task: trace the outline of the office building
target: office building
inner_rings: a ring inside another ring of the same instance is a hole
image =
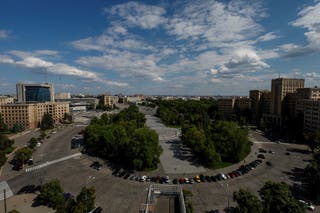
[[[0,105],[0,113],[2,116],[4,122],[10,129],[16,124],[18,124],[25,129],[33,129],[38,127],[41,121],[44,114],[49,113],[52,117],[55,123],[61,121],[64,117],[65,113],[69,113],[69,103],[65,102],[48,102],[44,103],[30,103],[8,104]]]
[[[54,102],[54,90],[53,85],[48,83],[40,84],[31,84],[19,83],[16,85],[17,93],[18,103],[29,103],[48,102]]]
[[[271,90],[271,113],[278,116],[281,116],[282,107],[283,105],[283,101],[285,97],[288,93],[292,93],[296,92],[298,88],[304,88],[304,79],[298,79],[282,78],[278,78],[276,79],[272,79]]]
[[[251,109],[251,102],[250,98],[246,97],[243,97],[235,99],[234,107],[235,107],[240,110]]]

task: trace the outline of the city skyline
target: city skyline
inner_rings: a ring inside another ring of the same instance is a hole
[[[166,0],[160,1],[89,1],[77,1],[77,5],[70,2],[55,1],[51,3],[33,0],[27,3],[14,1],[1,2],[0,13],[0,93],[14,93],[16,82],[49,82],[54,84],[57,92],[86,93],[97,94],[106,92],[131,94],[140,93],[151,95],[247,95],[250,89],[271,89],[270,80],[279,76],[293,78],[306,78],[306,87],[312,87],[318,84],[320,79],[319,69],[320,33],[320,1],[267,1],[176,1],[172,3]]]

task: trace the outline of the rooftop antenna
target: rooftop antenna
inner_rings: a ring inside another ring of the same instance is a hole
[[[280,78],[280,70],[278,73],[278,78]]]

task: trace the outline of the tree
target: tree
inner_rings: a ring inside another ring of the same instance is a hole
[[[22,132],[24,129],[22,125],[18,123],[15,123],[12,128],[12,132],[15,133]]]
[[[24,147],[19,149],[15,152],[14,160],[15,159],[24,163],[25,162],[31,158],[32,154],[32,150],[28,147]]]
[[[88,188],[84,187],[83,187],[81,191],[77,197],[76,198],[76,202],[77,204],[75,210],[79,212],[86,212],[90,211],[94,208],[95,200],[95,188],[93,187]],[[85,210],[86,211],[81,211],[81,210]]]
[[[14,142],[14,141],[9,139],[6,135],[0,134],[0,150],[5,150],[7,148],[12,146]]]
[[[241,189],[237,192],[235,192],[234,191],[233,196],[234,201],[236,201],[238,205],[237,206],[235,212],[240,213],[262,213],[263,211],[262,202],[254,195],[248,191]]]
[[[1,114],[0,115],[0,132],[7,131],[8,129],[7,125],[5,123]]]
[[[66,123],[72,123],[72,115],[68,113],[65,113],[63,118],[63,122]]]
[[[32,137],[29,141],[28,147],[31,149],[34,149],[36,146],[38,142],[38,140],[34,137]]]
[[[45,204],[49,206],[49,207],[53,207],[55,209],[59,208],[60,209],[65,206],[65,202],[63,194],[63,190],[60,184],[59,180],[55,179],[46,184],[41,188],[40,193],[37,198],[37,201],[43,204]]]
[[[265,184],[262,188],[259,193],[263,203],[264,212],[267,213],[272,213],[276,212],[283,213],[301,213],[305,212],[304,206],[294,198],[287,184],[283,182],[279,183],[276,183],[268,181]]]
[[[304,172],[305,178],[306,176],[305,183],[306,181],[307,190],[310,194],[312,198],[316,201],[320,201],[320,158],[320,153],[318,150],[318,152],[314,154],[314,158],[312,162],[305,168]]]
[[[51,114],[47,113],[45,113],[42,118],[42,120],[40,124],[40,128],[41,130],[45,130],[52,129],[54,126],[54,121]]]

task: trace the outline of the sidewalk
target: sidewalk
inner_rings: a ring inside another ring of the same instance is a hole
[[[45,206],[32,207],[33,200],[36,196],[36,194],[21,194],[23,195],[18,195],[11,197],[7,199],[7,211],[16,210],[22,213],[51,213],[55,212],[54,210]],[[0,211],[2,211],[2,209],[4,213],[4,201],[1,201],[0,204]]]

